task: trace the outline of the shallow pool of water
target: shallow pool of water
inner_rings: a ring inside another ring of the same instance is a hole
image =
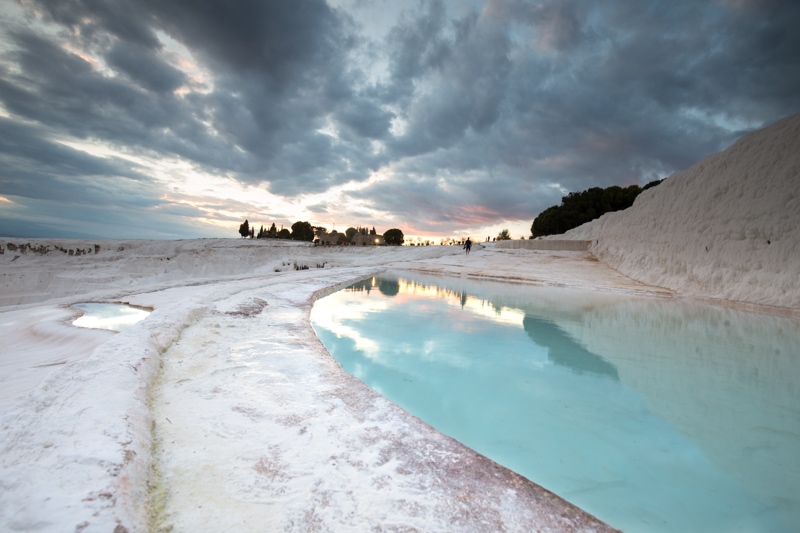
[[[800,513],[800,326],[796,320],[671,299],[486,282],[399,273],[368,279],[317,301],[312,312],[312,323],[321,340],[346,371],[441,431],[558,494],[618,528],[630,531],[797,531]]]
[[[81,310],[84,314],[73,322],[73,325],[80,327],[99,329],[105,329],[117,331],[124,331],[145,318],[149,315],[151,311],[124,304],[94,303],[84,303],[82,304],[75,304],[71,307]]]

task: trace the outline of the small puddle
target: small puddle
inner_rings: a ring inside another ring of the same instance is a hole
[[[120,332],[125,330],[147,317],[152,311],[124,304],[94,303],[83,303],[70,306],[81,311],[85,314],[72,322],[74,326],[96,329],[106,329]]]

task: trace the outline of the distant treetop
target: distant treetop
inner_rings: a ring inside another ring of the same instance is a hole
[[[385,241],[387,245],[402,245],[404,242],[404,235],[401,229],[393,228],[386,231],[383,235]]]
[[[404,237],[402,231],[396,228],[388,231],[389,238],[381,239],[375,227],[370,228],[365,226],[350,227],[343,233],[338,233],[335,229],[330,232],[324,226],[312,226],[308,221],[298,221],[291,225],[291,230],[281,227],[280,231],[273,222],[268,230],[263,224],[256,233],[256,225],[246,220],[239,226],[239,234],[243,237],[263,239],[289,239],[310,242],[320,242],[315,240],[327,235],[337,235],[335,239],[325,238],[326,242],[337,242],[343,244],[352,244],[358,234],[362,240],[369,236],[368,242],[372,243],[403,244]]]
[[[635,185],[623,188],[618,186],[612,186],[604,189],[596,187],[580,192],[572,192],[562,198],[562,205],[550,207],[541,212],[534,220],[531,229],[532,236],[536,237],[563,233],[601,216],[606,213],[625,209],[633,205],[634,200],[642,191],[657,185],[664,180],[654,180],[642,187]]]

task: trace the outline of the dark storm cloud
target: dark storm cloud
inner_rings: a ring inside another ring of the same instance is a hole
[[[251,0],[234,4],[219,2],[197,6],[192,2],[151,2],[149,11],[163,30],[181,42],[212,67],[218,90],[204,101],[217,127],[235,145],[244,149],[248,157],[246,171],[237,176],[243,181],[251,183],[267,182],[273,192],[291,194],[327,187],[366,175],[367,166],[360,165],[352,172],[353,146],[339,146],[327,135],[319,132],[335,112],[358,137],[381,137],[387,129],[388,113],[377,108],[354,89],[349,73],[348,54],[356,42],[346,18],[336,13],[323,0],[303,0],[292,2],[267,2]],[[350,102],[357,102],[366,113],[347,113]]]
[[[118,160],[101,159],[86,153],[46,139],[47,134],[42,128],[17,123],[0,116],[0,128],[5,133],[0,139],[0,154],[6,174],[14,174],[7,169],[15,166],[19,171],[29,166],[30,170],[28,176],[35,176],[41,168],[45,174],[58,174],[63,176],[114,175],[137,179],[145,177],[131,168],[131,163]]]
[[[394,114],[382,108],[373,102],[365,99],[354,98],[350,101],[343,102],[335,112],[334,116],[341,125],[346,127],[357,137],[380,140],[387,137]]]
[[[176,155],[213,168],[219,168],[216,160],[228,158],[230,167],[240,163],[223,140],[217,139],[208,133],[193,109],[193,102],[177,98],[171,94],[153,94],[139,86],[117,77],[104,76],[90,62],[46,39],[27,31],[10,33],[11,41],[16,47],[10,55],[22,72],[7,75],[0,82],[0,97],[6,109],[25,120],[41,124],[51,131],[55,131],[81,139],[97,139],[120,145],[131,151],[150,151],[164,155]]]
[[[151,205],[152,201],[144,200],[139,195],[129,194],[135,191],[149,190],[149,194],[156,197],[160,194],[155,186],[136,166],[125,160],[100,158],[47,139],[47,133],[39,127],[18,124],[0,116],[0,129],[5,133],[0,139],[0,172],[2,189],[0,194],[59,201],[119,205]],[[119,187],[124,182],[128,183],[127,187]]]
[[[392,29],[387,38],[389,46],[388,53],[392,65],[391,80],[397,92],[411,93],[414,80],[427,73],[440,67],[451,51],[450,44],[443,35],[446,23],[444,3],[440,0],[421,3],[423,9],[416,13],[404,12],[396,26]]]
[[[335,70],[342,67],[342,53],[350,45],[342,22],[323,0],[294,0],[290,2],[266,2],[259,0],[242,0],[233,4],[226,2],[209,2],[199,3],[189,0],[178,0],[170,2],[153,1],[140,3],[162,29],[194,51],[201,52],[220,71],[237,76],[251,74],[263,80],[277,92],[297,87],[301,80],[314,80],[326,84]]]
[[[484,134],[498,120],[503,103],[511,64],[509,57],[510,41],[502,26],[491,23],[478,24],[476,16],[472,15],[456,23],[456,34],[451,43],[445,43],[440,22],[426,28],[432,35],[418,35],[419,30],[410,34],[416,38],[402,40],[397,43],[399,50],[395,55],[403,61],[396,60],[395,71],[408,75],[424,76],[424,83],[429,84],[423,95],[417,97],[407,106],[405,116],[408,126],[404,134],[390,144],[397,158],[449,147],[463,138],[469,130]],[[418,41],[430,41],[438,43],[431,58],[426,57],[430,52],[429,48],[419,46]],[[440,17],[438,10],[432,10],[435,17]]]
[[[43,1],[39,7],[51,21],[70,27],[61,37],[72,44],[69,51],[52,38],[36,34],[33,27],[16,28],[10,35],[14,45],[10,60],[23,71],[10,79],[0,97],[16,115],[61,128],[80,138],[98,137],[136,150],[189,159],[213,173],[225,173],[247,183],[267,183],[275,192],[294,193],[364,177],[374,162],[352,165],[367,139],[385,136],[391,115],[353,87],[346,56],[355,43],[346,19],[320,0],[303,0],[290,3],[249,1],[235,3],[153,2],[105,2],[97,0]],[[185,46],[210,73],[213,92],[191,91],[185,74],[167,61],[168,53],[156,36],[160,30]],[[338,146],[320,131],[332,115],[356,138],[345,146]],[[110,76],[80,56],[100,55],[117,76]],[[190,94],[179,99],[172,91],[184,87]]]
[[[93,235],[104,238],[116,238],[171,239],[209,236],[209,228],[199,223],[194,219],[154,210],[123,208],[119,206],[106,204],[97,205],[91,203],[79,204],[77,210],[75,204],[66,202],[47,202],[27,198],[20,202],[18,209],[39,214],[33,218],[35,225],[53,225],[74,235],[78,234]],[[0,233],[7,233],[6,227],[0,225]],[[4,222],[0,216],[0,223]]]
[[[798,4],[785,2],[720,5],[689,2],[618,2],[612,6],[570,2],[492,1],[480,17],[455,21],[449,39],[441,37],[442,23],[433,24],[434,40],[449,51],[431,72],[419,67],[416,83],[429,85],[407,106],[408,131],[390,144],[414,179],[382,182],[357,194],[376,198],[377,208],[392,211],[406,210],[411,195],[434,219],[447,220],[448,212],[457,213],[456,206],[474,205],[468,193],[446,194],[441,190],[442,170],[449,170],[451,190],[459,187],[459,172],[482,172],[485,177],[470,184],[470,190],[488,212],[498,211],[512,218],[527,210],[531,219],[542,209],[561,200],[559,190],[538,186],[553,183],[570,192],[597,186],[642,184],[689,166],[706,155],[722,149],[753,126],[759,127],[800,109],[800,33],[793,31],[800,19]],[[425,51],[399,42],[403,64],[422,65]],[[496,192],[500,186],[519,192],[525,199],[506,198]],[[417,49],[418,61],[405,57]]]
[[[0,213],[0,235],[27,237],[68,236],[81,238],[95,236],[109,237],[136,236],[143,238],[178,238],[182,236],[207,236],[209,232],[190,219],[207,215],[206,209],[166,201],[161,186],[150,178],[143,169],[127,160],[116,158],[100,158],[49,139],[49,132],[40,127],[21,124],[0,117],[0,195],[12,198],[14,203],[10,211],[22,218],[17,220],[8,218],[9,213]],[[50,221],[50,226],[39,224],[35,221]],[[8,210],[8,204],[2,204],[3,211]],[[56,228],[48,234],[47,227]]]
[[[187,80],[185,75],[179,70],[164,62],[152,51],[146,48],[133,45],[117,43],[105,57],[110,66],[128,75],[131,80],[152,91],[161,93],[166,92],[172,92],[184,85]]]
[[[320,214],[326,214],[330,212],[329,209],[331,207],[324,203],[319,203],[321,204],[316,204],[312,205],[307,208],[310,212]]]
[[[502,220],[527,219],[532,205],[541,205],[541,209],[560,201],[561,192],[537,185],[526,184],[522,185],[517,181],[504,176],[479,173],[469,178],[440,173],[433,183],[428,175],[404,174],[401,187],[394,181],[381,182],[364,190],[350,193],[350,197],[362,199],[379,209],[385,206],[404,205],[403,211],[395,210],[396,218],[416,232],[458,234],[457,228],[476,228],[497,223]]]
[[[79,34],[89,42],[105,41],[109,35],[117,36],[124,41],[154,49],[162,47],[155,33],[150,16],[137,6],[137,2],[123,1],[112,2],[100,0],[53,0],[49,1],[30,2],[35,8],[56,22],[69,29],[70,33]]]
[[[790,1],[721,0],[717,2],[624,0],[610,4],[568,0],[488,0],[476,10],[457,0],[410,0],[381,37],[365,30],[357,10],[335,9],[322,0],[210,2],[183,0],[32,0],[25,3],[36,16],[5,21],[0,50],[0,103],[5,113],[0,150],[0,194],[36,199],[59,194],[101,196],[115,183],[114,202],[189,216],[197,212],[159,201],[159,184],[122,159],[103,159],[66,147],[57,140],[100,142],[135,158],[180,160],[208,174],[228,177],[287,196],[323,191],[349,181],[364,181],[376,170],[392,176],[351,194],[394,219],[423,220],[433,226],[487,224],[499,218],[531,218],[569,192],[596,186],[642,184],[684,168],[726,146],[743,133],[800,110],[800,4]],[[309,211],[327,215],[334,207],[322,202]]]

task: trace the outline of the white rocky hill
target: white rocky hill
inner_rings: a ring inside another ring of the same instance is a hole
[[[796,309],[800,308],[800,114],[795,114],[765,128],[744,136],[726,150],[708,157],[686,170],[673,174],[661,184],[642,193],[630,209],[608,214],[558,237],[593,241],[592,250],[597,257],[622,273],[638,281],[667,288],[683,294]]]

